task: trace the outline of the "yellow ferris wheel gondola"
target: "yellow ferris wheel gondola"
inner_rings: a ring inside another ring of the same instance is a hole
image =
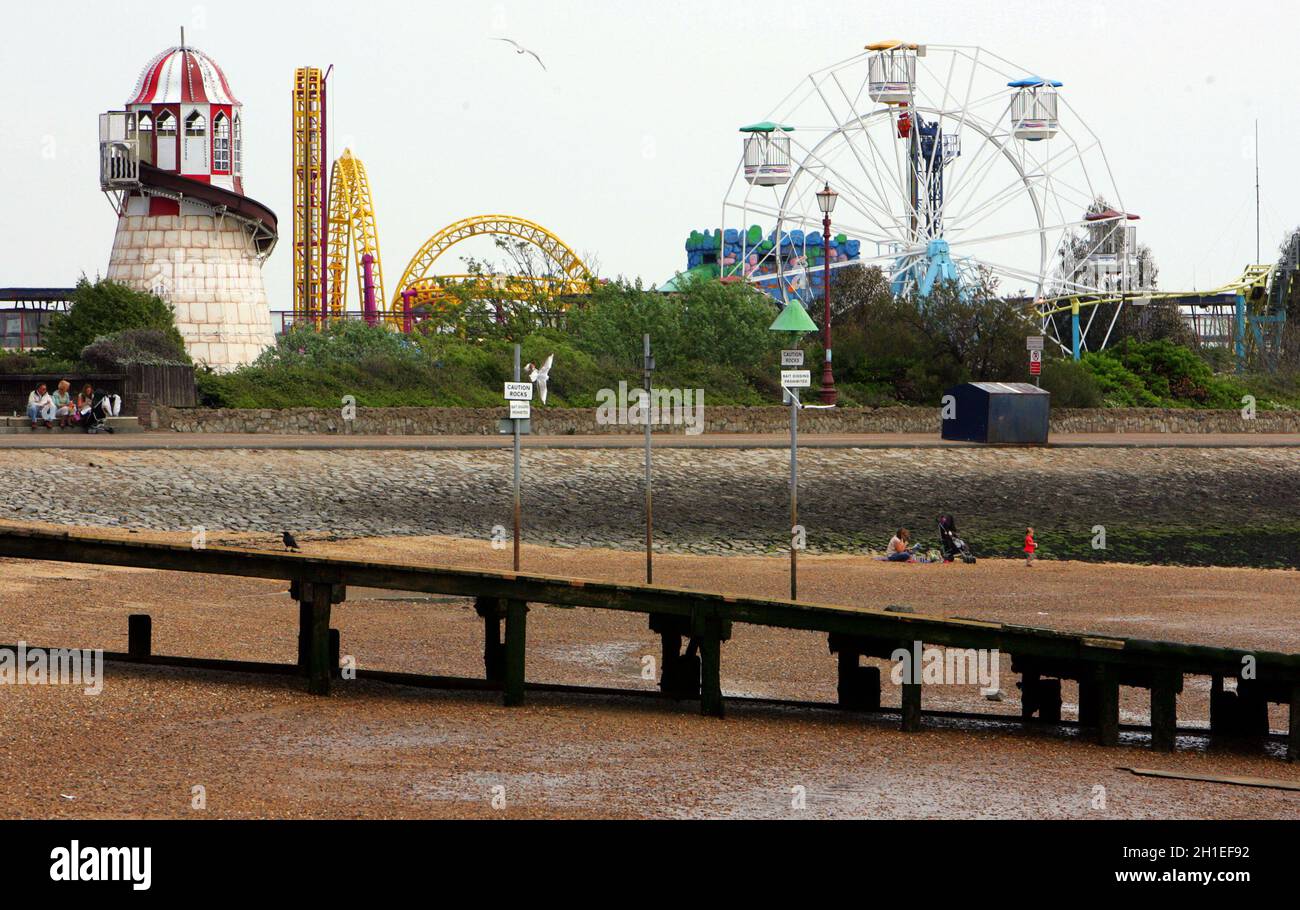
[[[910,103],[915,92],[917,56],[925,56],[924,46],[897,40],[884,40],[866,45],[865,50],[872,52],[868,66],[868,93],[875,102],[890,105],[901,105]]]

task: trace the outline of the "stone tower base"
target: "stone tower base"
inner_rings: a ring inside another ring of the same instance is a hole
[[[251,239],[238,221],[206,215],[183,214],[179,215],[124,215],[120,217],[106,278],[139,290],[153,292],[173,305],[177,327],[193,360],[223,372],[252,362],[262,350],[275,343],[259,259]]]

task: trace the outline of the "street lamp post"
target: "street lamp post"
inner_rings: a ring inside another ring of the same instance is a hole
[[[837,200],[838,194],[826,183],[823,190],[816,193],[819,207],[823,214],[824,242],[823,250],[824,268],[824,311],[823,332],[824,362],[820,398],[822,405],[832,406],[836,404],[837,398],[832,365],[831,304],[830,305],[831,217]]]

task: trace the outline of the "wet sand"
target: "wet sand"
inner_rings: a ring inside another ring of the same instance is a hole
[[[1182,737],[1174,755],[1151,753],[1144,734],[1126,734],[1119,749],[1102,749],[1072,733],[927,719],[923,732],[903,735],[891,718],[730,701],[725,721],[700,717],[695,703],[532,692],[523,708],[503,709],[496,694],[417,689],[363,681],[340,681],[329,699],[308,696],[299,679],[109,665],[103,693],[92,697],[70,687],[13,686],[0,693],[0,717],[9,733],[0,747],[0,817],[800,817],[1300,818],[1300,793],[1135,777],[1119,766],[1300,780],[1300,768],[1280,761],[1281,743],[1266,753],[1209,749],[1199,737]],[[973,566],[895,566],[843,555],[802,560],[802,599],[875,605],[902,604],[929,612],[1068,629],[1300,652],[1300,574],[1273,570],[1176,568],[989,560]],[[128,613],[151,613],[157,653],[290,662],[296,650],[296,612],[283,583],[0,559],[0,641],[125,650]],[[363,668],[481,677],[482,628],[468,600],[355,589],[333,614],[344,652]],[[641,671],[659,647],[642,616],[535,606],[529,618],[529,681],[654,689]],[[737,625],[723,652],[724,694],[832,702],[836,672],[823,635]],[[510,555],[483,541],[417,537],[333,540],[302,536],[307,553],[508,569]],[[784,558],[659,556],[657,582],[780,597],[786,586]],[[645,557],[629,552],[525,547],[524,570],[638,582]],[[928,686],[926,709],[1019,713],[1018,691],[1004,656],[1001,703],[988,702],[975,687]],[[1203,725],[1207,717],[1207,681],[1191,678],[1179,704],[1181,726]],[[1124,689],[1121,719],[1141,723],[1149,716],[1146,695]],[[211,534],[209,543],[274,548],[271,535]],[[188,542],[188,535],[112,532],[115,536]],[[207,808],[191,808],[195,786],[203,786]],[[1076,695],[1066,683],[1065,714],[1073,717]],[[897,706],[897,690],[886,684],[884,703]],[[1285,730],[1286,717],[1274,710],[1273,729]]]

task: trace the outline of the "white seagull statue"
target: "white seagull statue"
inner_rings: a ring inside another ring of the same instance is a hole
[[[530,380],[537,386],[542,404],[547,402],[547,383],[554,356],[553,354],[548,356],[540,368],[530,361],[524,368]]]
[[[533,56],[545,72],[547,68],[537,53],[529,49],[525,48],[517,42],[512,39],[506,38],[494,38],[494,40],[510,43],[516,49],[516,53],[520,55],[528,54]]]

